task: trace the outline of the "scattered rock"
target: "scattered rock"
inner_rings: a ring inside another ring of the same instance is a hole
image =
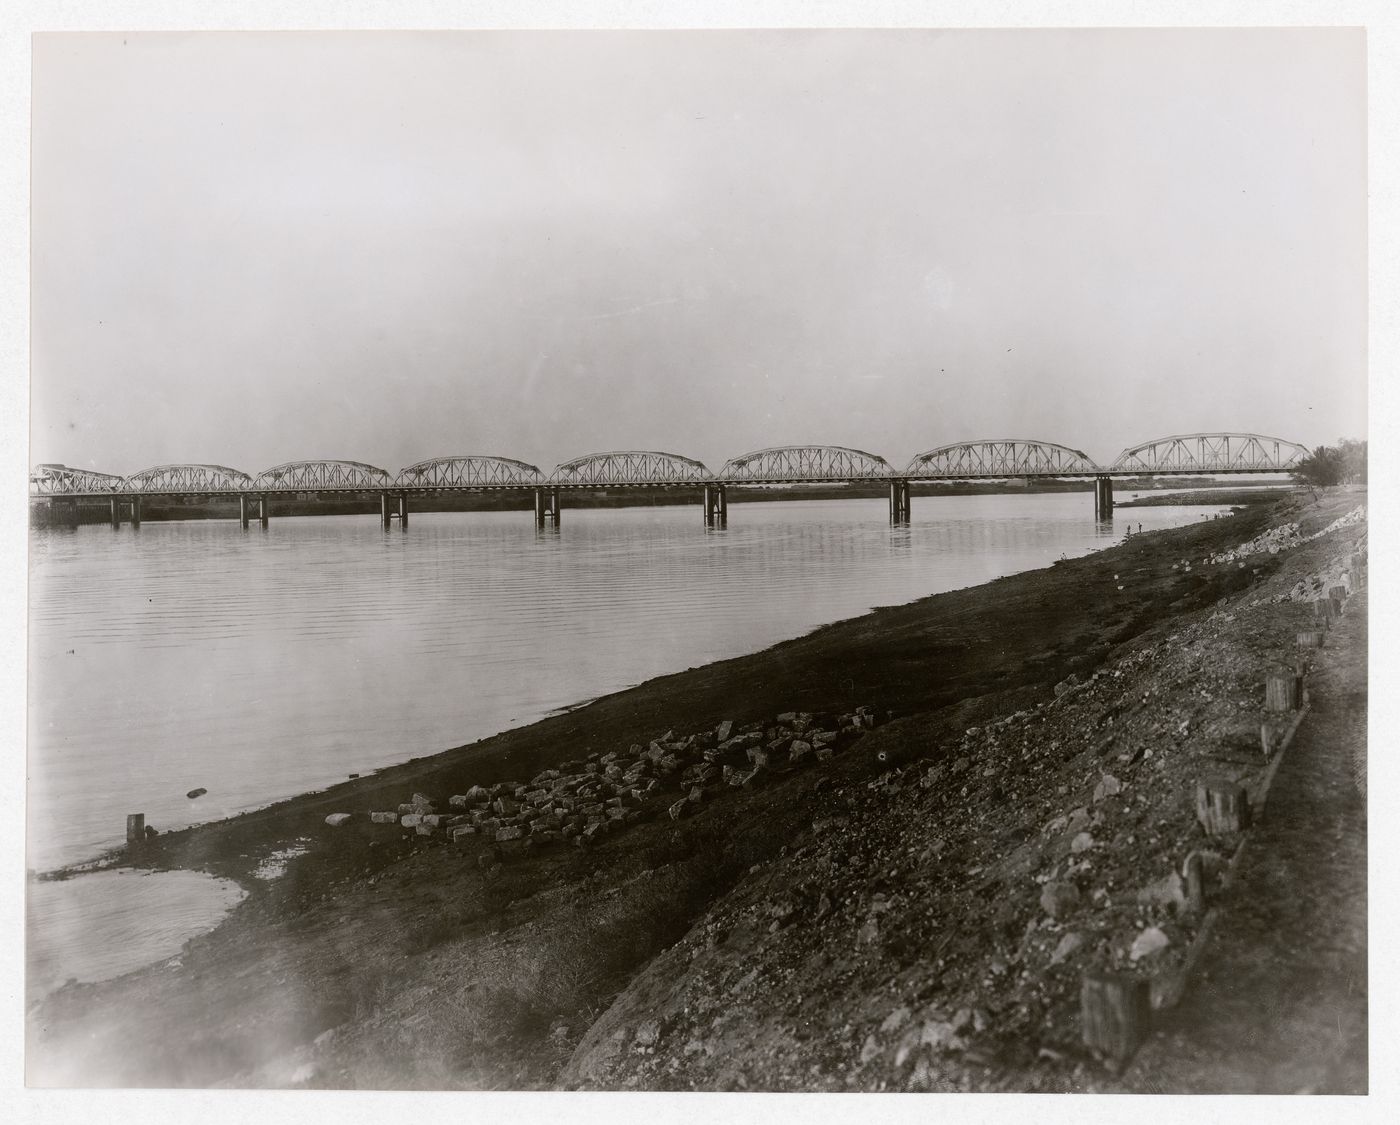
[[[1149,884],[1138,891],[1136,898],[1138,903],[1151,906],[1167,907],[1179,911],[1186,906],[1186,897],[1182,877],[1175,871],[1167,876]]]
[[[1144,958],[1153,956],[1169,946],[1171,941],[1164,932],[1155,926],[1145,928],[1136,938],[1129,951],[1129,960],[1135,963]]]
[[[352,819],[352,814],[348,813],[334,813],[325,817],[325,823],[332,827],[339,827]]]
[[[1093,799],[1096,804],[1108,797],[1118,795],[1121,791],[1121,784],[1115,776],[1105,773],[1096,787],[1094,793]]]
[[[1070,957],[1084,945],[1085,939],[1082,934],[1075,932],[1067,932],[1061,939],[1052,954],[1050,964],[1057,965],[1063,962]]]

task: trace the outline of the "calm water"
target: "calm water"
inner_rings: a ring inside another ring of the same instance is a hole
[[[244,532],[235,521],[197,521],[35,532],[31,539],[29,867],[41,869],[84,859],[123,841],[125,813],[139,811],[162,831],[230,814],[538,719],[553,710],[666,673],[752,651],[870,608],[974,584],[1109,544],[1131,523],[1155,528],[1197,520],[1216,508],[1143,508],[1123,512],[1110,533],[1096,526],[1087,494],[915,498],[913,526],[892,530],[880,499],[732,505],[726,531],[705,531],[698,506],[565,512],[560,532],[537,532],[528,513],[450,513],[413,515],[408,532],[384,532],[374,516],[287,518]],[[209,792],[194,801],[184,795],[198,786]]]

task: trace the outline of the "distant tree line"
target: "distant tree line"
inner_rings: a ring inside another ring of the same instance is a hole
[[[1367,483],[1367,442],[1350,439],[1342,439],[1334,446],[1319,446],[1300,462],[1292,474],[1297,481],[1317,487],[1354,483]]]

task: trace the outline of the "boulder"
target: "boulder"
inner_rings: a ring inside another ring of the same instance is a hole
[[[422,816],[414,813],[405,813],[400,816],[400,823],[402,827],[409,828],[416,828],[422,823]]]
[[[1082,934],[1075,932],[1069,932],[1062,937],[1052,954],[1050,964],[1057,965],[1061,963],[1071,956],[1084,945],[1085,939]]]
[[[502,842],[520,839],[524,836],[524,828],[518,825],[512,825],[498,828],[495,835],[496,842]]]
[[[1170,945],[1170,940],[1164,932],[1157,927],[1152,926],[1144,929],[1135,939],[1129,951],[1129,960],[1135,963],[1140,960],[1155,955]]]
[[[734,728],[734,724],[732,720],[724,720],[715,728],[715,736],[718,742],[723,743],[731,737]]]
[[[1167,876],[1148,884],[1137,893],[1137,901],[1144,905],[1166,907],[1176,910],[1182,910],[1186,904],[1185,890],[1181,876],[1174,871]]]
[[[397,824],[399,819],[399,814],[389,811],[377,811],[370,813],[370,819],[372,824]]]
[[[1094,792],[1093,799],[1096,804],[1106,798],[1120,793],[1122,786],[1115,776],[1105,773],[1096,787]]]
[[[339,827],[352,819],[352,814],[348,813],[334,813],[325,817],[325,823],[332,827]]]

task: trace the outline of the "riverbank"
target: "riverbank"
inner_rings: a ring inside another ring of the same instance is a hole
[[[813,833],[813,810],[926,753],[930,741],[1045,702],[1051,685],[1090,674],[1114,654],[1178,620],[1267,582],[1291,556],[1263,555],[1242,566],[1182,569],[1181,560],[1230,549],[1289,513],[1259,506],[1230,519],[1140,536],[1101,553],[832,625],[755,655],[664,677],[532,725],[226,821],[156,838],[136,860],[152,867],[190,867],[236,878],[251,895],[216,932],[191,942],[180,958],[101,985],[66,987],[32,1011],[30,1043],[36,1081],[123,1085],[324,1085],[540,1088],[575,1080],[561,1070],[596,1018],[717,904]],[[779,713],[850,714],[859,706],[888,721],[817,767],[775,773],[673,819],[663,810],[592,847],[557,846],[481,866],[478,854],[396,826],[368,824],[370,810],[395,809],[419,792],[446,806],[447,798],[664,738],[774,721]],[[280,879],[263,884],[254,872],[269,856],[297,839],[309,844]],[[823,835],[837,842],[854,833],[856,807],[829,815]],[[1309,522],[1364,499],[1352,496],[1297,510]],[[356,819],[332,829],[324,818],[344,811]],[[636,1074],[616,1085],[665,1085]],[[708,1088],[737,1088],[715,1073]]]
[[[1148,495],[1118,503],[1128,507],[1199,503],[1248,504],[1261,498],[1253,489],[1241,488],[1202,499],[1213,483],[1203,485],[1200,477],[1132,477],[1115,480],[1116,492]],[[913,481],[910,488],[913,498],[930,500],[951,496],[1092,493],[1092,480],[1045,478],[1016,478],[1002,481]],[[853,482],[848,484],[730,485],[727,502],[737,504],[779,501],[849,499],[883,499],[889,495],[885,482]],[[666,506],[698,506],[703,499],[700,488],[679,486],[672,488],[568,491],[563,509],[607,509]],[[410,495],[412,513],[437,512],[532,511],[533,497],[529,491]],[[380,516],[381,495],[369,492],[357,496],[308,499],[296,495],[269,497],[269,518],[335,515]],[[145,522],[239,519],[240,511],[237,499],[151,496],[143,501],[142,517]],[[110,522],[110,504],[99,497],[67,502],[46,498],[30,501],[31,527],[69,527]],[[1276,491],[1281,495],[1295,486],[1281,483]],[[1191,498],[1198,489],[1203,496]]]

